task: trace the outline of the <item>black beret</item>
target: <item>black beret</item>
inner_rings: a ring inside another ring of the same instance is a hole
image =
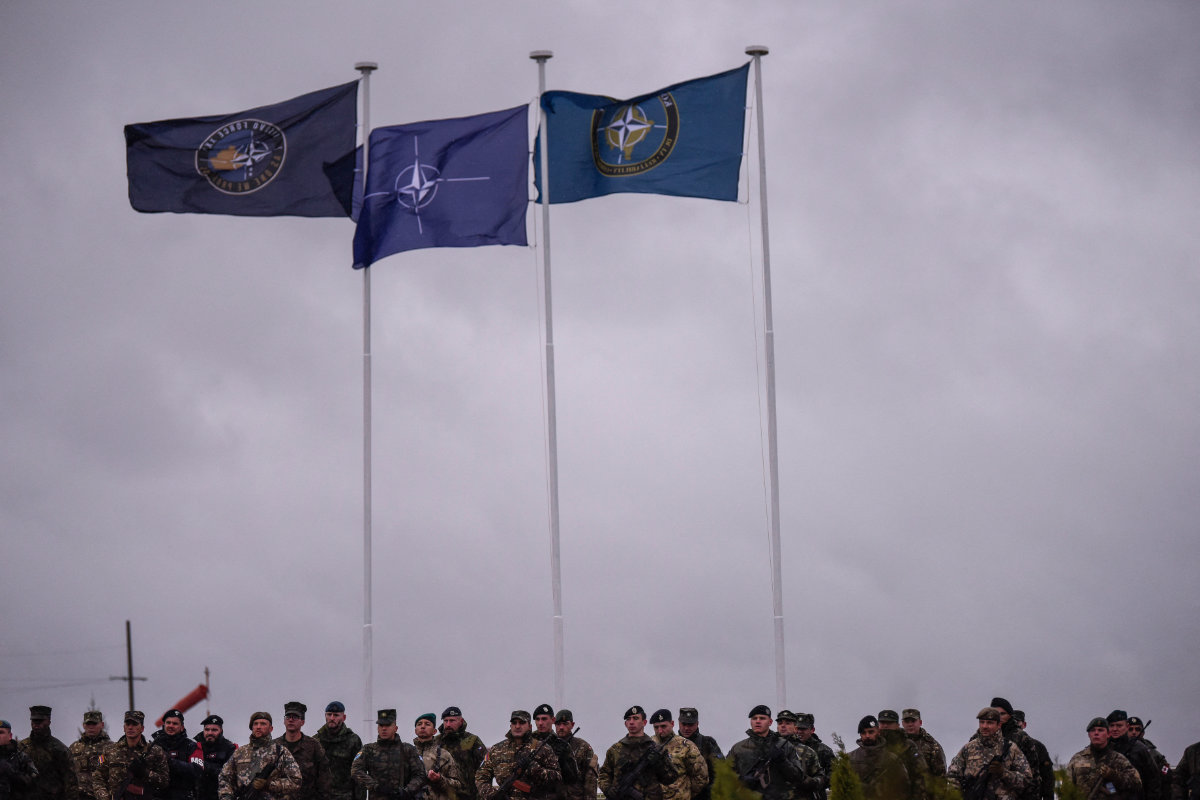
[[[651,716],[650,721],[653,724],[673,721],[672,713],[669,709],[663,708],[658,710]]]
[[[214,714],[207,717],[201,722],[202,726],[215,725],[223,727],[223,719],[219,716]]]
[[[624,713],[624,719],[628,719],[635,715],[641,715],[644,719],[646,715],[644,710],[641,706],[635,705],[627,709]]]
[[[1126,721],[1128,717],[1127,713],[1123,710],[1116,709],[1112,711],[1107,717],[1107,721],[1110,723],[1118,721]]]
[[[878,729],[878,720],[872,715],[867,715],[859,721],[857,730],[859,734],[863,733],[867,729]]]
[[[753,718],[754,716],[763,715],[768,717],[772,716],[770,708],[768,706],[760,704],[752,708],[747,717]]]
[[[1002,709],[1007,713],[1011,715],[1013,710],[1012,704],[1004,698],[1000,697],[994,697],[989,706]]]
[[[534,709],[533,714],[534,717],[543,716],[547,716],[554,717],[554,709],[548,704],[541,704]]]

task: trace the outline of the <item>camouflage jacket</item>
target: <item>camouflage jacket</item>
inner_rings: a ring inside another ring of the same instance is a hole
[[[354,785],[351,779],[351,765],[363,746],[360,737],[343,723],[336,731],[330,731],[327,726],[322,726],[312,737],[323,746],[329,768],[331,796],[337,800],[349,800],[353,794]]]
[[[92,776],[92,796],[100,800],[147,800],[166,790],[169,780],[169,769],[165,755],[160,748],[151,747],[144,736],[140,736],[137,743],[131,746],[123,735],[119,740],[108,744],[102,754],[98,765]],[[135,760],[144,765],[147,776],[143,779],[133,774],[141,767],[134,767]]]
[[[1003,725],[1001,732],[1004,738],[1012,741],[1020,750],[1030,769],[1030,778],[1024,788],[1017,794],[1024,800],[1038,800],[1041,796],[1041,775],[1036,769],[1038,754],[1033,738],[1023,730],[1015,720],[1011,719]]]
[[[31,733],[30,737],[21,741],[19,746],[32,760],[38,772],[38,776],[26,793],[27,800],[78,800],[79,788],[69,749],[46,729],[45,733]]]
[[[792,800],[796,798],[809,796],[820,784],[820,771],[819,762],[814,751],[806,746],[804,755],[794,744],[772,730],[762,737],[747,729],[748,738],[738,742],[731,748],[726,759],[744,785],[761,793],[765,800]]]
[[[233,800],[235,793],[252,783],[264,770],[268,770],[268,782],[258,800],[279,800],[290,797],[300,789],[302,780],[300,770],[289,750],[267,737],[251,737],[248,744],[237,748],[222,768],[218,780],[218,795],[220,800]]]
[[[809,736],[807,741],[801,739],[802,742],[816,753],[824,776],[824,783],[823,788],[828,789],[835,755],[834,751],[818,737],[815,732]]]
[[[23,798],[26,792],[37,777],[38,773],[31,758],[20,750],[18,742],[14,740],[0,748],[0,760],[7,768],[0,772],[0,800],[9,800],[14,797]]]
[[[628,735],[609,747],[598,773],[598,786],[608,800],[628,800],[620,795],[623,784],[632,783],[628,788],[638,791],[645,800],[662,800],[665,785],[673,783],[678,776],[672,760],[657,744],[653,736],[645,735],[635,737]]]
[[[439,726],[439,734],[434,738],[445,748],[450,751],[457,764],[463,785],[459,793],[460,800],[476,800],[477,790],[475,782],[476,773],[487,755],[487,748],[479,737],[467,731],[465,720],[462,728],[455,731],[445,731],[444,726]]]
[[[705,788],[693,796],[695,800],[709,800],[712,785],[715,780],[715,761],[724,760],[724,755],[720,747],[714,738],[703,734],[698,730],[686,738],[696,745],[705,760],[708,773],[708,782]]]
[[[657,735],[653,736],[661,747],[665,748],[672,761],[677,776],[674,781],[663,786],[663,800],[690,800],[700,794],[709,785],[707,763],[696,745],[686,738],[671,732],[670,737],[665,739]]]
[[[1109,747],[1124,755],[1137,771],[1141,780],[1141,797],[1145,800],[1162,800],[1160,790],[1160,775],[1158,767],[1145,744],[1127,735],[1109,739]]]
[[[414,737],[413,742],[426,773],[432,771],[442,776],[438,782],[428,781],[429,794],[442,800],[457,800],[463,786],[461,775],[452,753],[433,738],[422,741]]]
[[[520,761],[527,755],[532,757],[527,768],[514,784],[510,797],[553,798],[556,794],[561,775],[557,758],[548,745],[539,749],[539,743],[529,735],[515,739],[510,731],[502,741],[492,746],[484,761],[475,774],[475,784],[478,797],[482,800],[489,800],[499,787],[512,777]]]
[[[902,730],[896,729],[880,730],[880,737],[883,741],[885,748],[900,759],[905,768],[908,778],[909,786],[908,795],[909,800],[924,800],[928,780],[929,770],[915,742],[908,738]]]
[[[424,768],[415,747],[395,737],[389,740],[381,740],[365,745],[355,758],[351,770],[352,778],[356,786],[369,792],[368,797],[378,800],[415,800],[427,784]]]
[[[1132,800],[1140,795],[1142,786],[1140,778],[1136,770],[1126,758],[1111,747],[1097,751],[1090,746],[1073,755],[1066,768],[1067,777],[1081,792],[1084,798],[1110,800]]]
[[[564,785],[564,796],[569,800],[596,800],[598,788],[598,760],[593,748],[589,743],[573,735],[568,741],[570,752],[570,757],[574,760],[580,779],[577,783],[570,785]]]
[[[288,742],[285,735],[278,737],[275,741],[287,749],[292,755],[301,772],[301,785],[299,791],[292,796],[297,800],[331,800],[331,781],[329,764],[323,747],[315,738],[302,734],[297,742]]]
[[[1033,775],[1027,760],[1017,745],[998,733],[987,737],[979,736],[971,739],[955,756],[948,767],[946,777],[959,788],[966,800],[1017,800],[1033,779]],[[998,776],[991,776],[988,766],[998,755],[1002,773]]]
[[[94,736],[83,735],[68,747],[78,782],[81,797],[88,798],[93,798],[92,777],[98,766],[105,747],[113,741],[103,729],[98,735]]]
[[[901,760],[887,749],[880,740],[867,746],[861,739],[857,741],[860,746],[848,754],[850,765],[861,782],[865,800],[899,800],[907,795],[909,785],[907,772]]]
[[[1200,741],[1187,747],[1184,752],[1174,771],[1172,790],[1172,800],[1197,800],[1200,796]]]
[[[916,735],[906,734],[907,738],[915,745],[927,768],[930,775],[937,777],[945,776],[947,765],[946,756],[944,750],[940,744],[927,730],[921,727]]]

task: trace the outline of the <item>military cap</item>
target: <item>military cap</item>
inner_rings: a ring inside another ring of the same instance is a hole
[[[1101,728],[1108,729],[1108,720],[1103,717],[1095,717],[1087,724],[1086,733],[1096,728]]]
[[[1139,716],[1129,716],[1128,721],[1129,725],[1136,725],[1144,728],[1145,725]]]
[[[806,713],[796,713],[796,724],[798,728],[807,729],[812,729],[815,725],[814,715]]]
[[[178,718],[182,722],[184,718],[182,712],[178,709],[172,708],[163,714],[162,718],[165,722],[165,720],[171,718]]]
[[[0,719],[0,728],[7,729],[11,731],[11,724],[6,720]]]
[[[901,713],[901,720],[921,720],[921,714],[919,710],[914,708],[905,708]]]
[[[534,709],[533,714],[534,717],[543,716],[554,716],[554,709],[548,704],[541,704]]]
[[[123,722],[127,723],[131,722],[140,725],[144,724],[145,716],[143,712],[135,710],[125,712],[125,713]]]
[[[37,705],[29,707],[31,721],[36,720],[51,720],[51,708],[43,705]]]
[[[857,732],[860,734],[869,729],[878,729],[878,722],[875,716],[869,715],[862,718],[859,722]]]
[[[886,722],[899,723],[900,717],[896,711],[891,709],[884,709],[878,713],[877,718],[879,722]]]
[[[698,723],[698,712],[696,708],[688,707],[679,708],[679,722],[683,724],[694,724]]]
[[[1012,704],[1004,698],[1000,697],[994,697],[989,705],[995,708],[1002,709],[1007,713],[1011,715],[1013,710]]]
[[[510,722],[518,721],[526,723],[530,723],[531,719],[531,715],[528,711],[520,710],[513,710],[510,715]]]
[[[996,722],[1000,722],[1000,712],[996,707],[991,706],[981,709],[977,715],[977,720],[991,720]]]
[[[1110,723],[1118,721],[1126,721],[1128,717],[1127,713],[1123,710],[1116,709],[1109,713],[1106,720]]]
[[[785,721],[795,723],[797,720],[797,715],[789,710],[785,709],[778,712],[775,718],[777,722],[781,722]]]
[[[393,725],[397,723],[397,713],[396,709],[381,709],[377,711],[377,725]]]
[[[250,719],[249,726],[252,731],[253,727],[253,723],[258,720],[262,719],[273,725],[273,720],[270,714],[265,711],[257,711],[251,714]]]
[[[646,715],[645,711],[641,706],[633,705],[624,712],[623,718],[628,719],[635,715],[640,715],[644,718]]]
[[[1025,722],[1025,712],[1019,709],[1015,709],[1012,713],[1012,718],[1018,722]]]
[[[83,721],[85,724],[90,723],[103,723],[103,716],[101,711],[97,710],[87,710],[83,716]]]
[[[343,703],[337,700],[329,702],[325,708],[325,713],[345,713],[345,707]]]
[[[436,724],[436,716],[434,712],[429,712],[419,715],[414,721],[414,726],[422,720],[426,719],[432,724]]]
[[[223,728],[223,720],[220,716],[213,714],[215,715],[210,715],[203,720],[201,726],[216,725]]]
[[[291,714],[297,714],[301,719],[305,719],[307,707],[304,703],[297,701],[291,701],[284,704],[284,715],[285,717]]]
[[[771,711],[768,706],[760,704],[752,708],[747,716],[751,718],[755,716],[763,715],[771,718]]]
[[[668,709],[662,708],[653,713],[649,721],[654,724],[673,721],[672,712]]]
[[[448,707],[442,712],[441,717],[443,720],[447,718],[456,716],[461,717],[462,715],[460,708],[455,706]]]
[[[555,716],[555,722],[560,723],[570,722],[573,723],[574,721],[572,712],[568,709],[560,709]]]

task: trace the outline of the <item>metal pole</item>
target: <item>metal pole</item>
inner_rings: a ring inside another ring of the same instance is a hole
[[[134,689],[134,676],[132,658],[131,633],[131,624],[129,620],[125,620],[127,658],[127,676],[129,700],[129,711],[135,710]]]
[[[363,278],[363,560],[363,684],[364,720],[369,723],[373,712],[373,638],[372,615],[372,407],[370,267],[362,268]],[[365,195],[367,178],[370,127],[369,122],[370,98],[369,87],[370,75],[379,65],[375,62],[357,62],[354,67],[361,73],[363,100],[362,186]]]
[[[551,50],[535,50],[528,56],[537,62],[539,79],[538,108],[540,123],[540,147],[543,265],[546,369],[548,473],[549,488],[555,677],[555,706],[561,708],[565,702],[565,672],[561,578],[558,471],[555,381],[552,309],[549,209],[548,143],[547,120],[541,108],[541,97],[545,92],[545,62],[554,56]]]
[[[776,399],[774,339],[770,265],[764,119],[761,68],[761,57],[769,53],[767,46],[751,45],[744,51],[753,58],[755,76],[757,128],[759,165],[760,208],[762,244],[764,309],[764,338],[766,369],[768,416],[768,444],[770,495],[770,540],[772,567],[772,591],[775,652],[777,702],[780,707],[786,707],[786,683],[780,529]]]

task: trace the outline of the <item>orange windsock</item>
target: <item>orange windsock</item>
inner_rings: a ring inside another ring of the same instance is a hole
[[[203,684],[199,684],[198,686],[175,703],[171,708],[181,711],[186,711],[208,696],[208,690],[207,686]],[[164,720],[161,716],[155,721],[155,726],[161,728]]]

